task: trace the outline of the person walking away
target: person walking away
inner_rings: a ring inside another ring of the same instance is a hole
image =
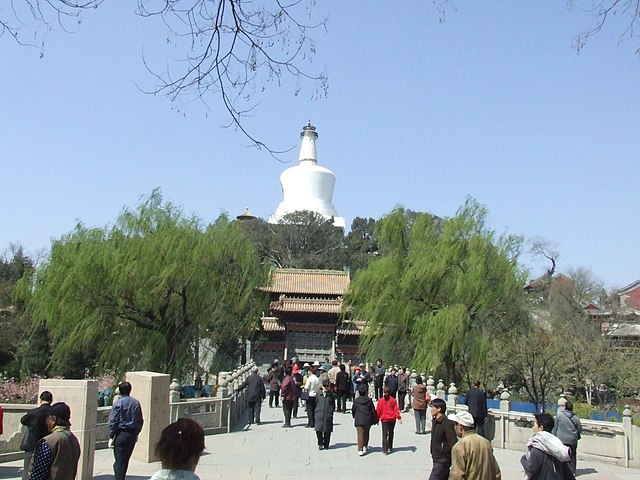
[[[487,397],[485,391],[481,389],[479,380],[475,380],[471,389],[467,393],[466,403],[471,414],[474,419],[476,432],[483,437],[485,436],[485,430],[484,428],[487,416]]]
[[[398,378],[398,405],[401,412],[405,412],[405,401],[407,394],[409,391],[409,375],[405,367],[400,367]],[[409,406],[407,403],[406,408],[408,412]]]
[[[277,376],[277,372],[273,366],[268,371],[267,377],[267,381],[269,385],[269,408],[274,408],[274,402],[277,409],[279,406],[279,399],[280,381]]]
[[[317,395],[317,402],[315,414],[315,428],[319,450],[325,450],[329,448],[331,434],[333,430],[333,416],[335,405],[335,397],[331,389],[329,380],[325,379],[322,384],[322,388]]]
[[[384,386],[389,389],[390,396],[396,399],[399,386],[399,383],[397,375],[397,369],[394,367],[392,367],[389,374],[385,377],[384,382]]]
[[[195,471],[205,447],[203,428],[196,422],[188,418],[181,418],[163,429],[159,440],[155,447],[155,452],[161,463],[162,469],[153,474],[150,480],[200,480]]]
[[[28,411],[20,420],[21,424],[27,427],[27,429],[20,445],[20,449],[24,451],[24,460],[22,476],[23,480],[29,479],[29,473],[34,450],[38,442],[49,433],[46,421],[47,414],[53,399],[53,395],[48,391],[44,391],[39,395],[40,403],[38,407]]]
[[[337,402],[337,406],[336,411],[346,413],[347,408],[346,404],[349,397],[350,396],[351,380],[344,364],[339,365],[339,372],[336,377]]]
[[[429,480],[447,480],[449,477],[449,473],[451,465],[451,451],[457,440],[457,436],[454,429],[453,424],[446,416],[446,404],[444,399],[436,398],[431,401],[431,411],[432,419],[430,449],[433,465]]]
[[[383,385],[385,373],[385,369],[383,365],[383,361],[380,357],[376,360],[376,364],[374,368],[374,393],[376,401],[380,399],[383,395]]]
[[[266,391],[263,379],[258,374],[259,370],[257,366],[253,366],[250,374],[244,382],[238,387],[237,391],[241,391],[246,388],[247,390],[247,400],[249,408],[249,415],[248,424],[252,425],[255,420],[256,425],[261,425],[261,406],[262,402],[266,397]]]
[[[414,413],[416,427],[415,434],[426,434],[426,420],[427,408],[431,398],[427,392],[427,388],[423,381],[421,376],[417,376],[415,380],[416,382],[412,390],[412,405]]]
[[[382,440],[383,454],[387,455],[393,451],[394,432],[396,420],[402,423],[402,420],[396,399],[390,395],[390,391],[389,387],[385,387],[383,391],[383,396],[378,402],[376,408],[378,418],[381,423],[382,433]]]
[[[302,388],[304,384],[304,380],[298,364],[294,362],[292,369],[292,378],[294,382],[295,388],[295,395],[296,397],[293,405],[293,409],[292,414],[293,418],[297,418],[299,405],[302,392]]]
[[[449,480],[501,480],[501,472],[489,441],[477,434],[474,428],[474,420],[471,414],[465,410],[449,416],[447,418],[453,422],[455,431],[458,437],[458,442],[454,445],[451,453],[452,457],[452,463]]]
[[[336,380],[337,376],[340,371],[339,364],[338,360],[333,359],[332,363],[331,361],[332,365],[328,371],[329,372],[327,372],[333,394],[337,394]]]
[[[318,377],[314,374],[316,373],[315,366],[312,366],[305,382],[304,389],[309,397],[306,401],[307,418],[308,418],[307,428],[315,428],[315,414],[317,403],[317,396],[320,385]]]
[[[50,433],[39,441],[34,450],[32,467],[29,478],[31,480],[74,480],[77,474],[77,468],[81,452],[78,440],[70,430],[70,408],[63,402],[58,402],[49,406],[45,420],[47,426]]]
[[[130,396],[132,389],[131,383],[125,381],[119,384],[118,389],[121,396],[112,406],[109,417],[109,447],[114,448],[114,476],[115,480],[124,480],[127,472],[129,461],[143,425],[143,416],[141,407],[139,401]]]
[[[354,419],[354,426],[356,427],[357,437],[358,455],[362,456],[366,453],[369,443],[371,426],[378,423],[378,416],[372,400],[368,395],[368,388],[364,385],[359,385],[358,397],[353,400],[351,412]]]
[[[558,437],[563,444],[569,448],[571,470],[575,476],[577,463],[577,447],[578,441],[581,437],[582,427],[579,417],[573,413],[573,404],[570,400],[565,403],[564,409],[557,414],[554,427],[552,433]]]
[[[554,427],[554,418],[550,415],[545,413],[535,414],[533,427],[534,435],[528,440],[526,453],[521,458],[521,464],[528,480],[574,480],[575,476],[571,470],[569,448],[562,443],[560,439],[551,433]]]
[[[284,371],[285,373],[281,386],[281,392],[284,416],[284,421],[283,428],[292,428],[291,419],[293,410],[293,406],[296,399],[295,387],[295,383],[292,378],[292,371],[291,367],[285,367]]]

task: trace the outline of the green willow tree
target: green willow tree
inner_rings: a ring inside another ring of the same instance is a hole
[[[367,320],[367,325],[360,344],[368,355],[390,358],[394,361],[446,375],[451,381],[457,381],[464,375],[476,375],[483,367],[483,357],[492,334],[519,318],[525,276],[516,263],[524,241],[518,236],[497,236],[486,227],[486,209],[470,198],[453,218],[443,219],[424,213],[407,212],[399,207],[376,223],[376,234],[380,255],[355,277],[345,298],[346,311],[353,318]]]
[[[229,350],[230,342],[237,348],[239,340],[247,337],[254,327],[259,310],[263,308],[257,288],[266,281],[266,269],[260,266],[255,248],[245,237],[235,222],[230,222],[224,215],[204,228],[196,216],[187,217],[171,203],[164,203],[160,191],[156,189],[136,210],[124,209],[113,226],[102,228],[87,228],[80,223],[73,232],[53,243],[50,259],[36,274],[31,304],[34,318],[47,326],[52,337],[53,362],[78,355],[96,363],[91,367],[121,371],[133,368],[160,369],[176,375],[197,369],[199,347],[204,340],[218,355]]]

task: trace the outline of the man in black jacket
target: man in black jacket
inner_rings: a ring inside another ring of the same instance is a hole
[[[266,398],[266,389],[262,378],[258,374],[258,366],[253,366],[251,373],[243,383],[238,387],[238,391],[240,391],[247,387],[247,398],[249,409],[249,426],[254,422],[259,426],[261,422],[260,417],[262,401]]]
[[[430,405],[431,409],[432,421],[430,449],[433,462],[433,467],[430,475],[429,480],[448,480],[450,469],[452,463],[451,456],[451,451],[457,440],[457,436],[455,432],[454,425],[445,415],[446,409],[446,405],[445,401],[439,398],[435,398]]]
[[[485,435],[484,427],[487,415],[487,400],[486,393],[480,387],[480,382],[476,379],[473,383],[473,387],[467,392],[466,403],[475,423],[475,429],[478,434],[484,437]]]
[[[39,395],[40,405],[36,408],[29,411],[21,418],[21,424],[27,426],[28,429],[23,438],[20,448],[25,452],[22,479],[27,480],[29,477],[29,472],[35,447],[39,440],[43,438],[49,434],[48,428],[45,420],[53,399],[52,393],[48,391],[44,391]]]

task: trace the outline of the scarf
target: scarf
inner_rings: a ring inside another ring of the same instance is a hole
[[[545,431],[541,431],[534,434],[527,442],[527,451],[526,455],[528,460],[530,455],[530,448],[535,448],[546,454],[553,456],[561,462],[567,462],[570,460],[569,447],[565,446],[555,435]]]

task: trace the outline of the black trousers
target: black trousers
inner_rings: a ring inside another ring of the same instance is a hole
[[[449,462],[445,463],[437,462],[433,462],[433,465],[431,473],[428,480],[448,480],[450,471],[451,463]]]
[[[252,424],[254,421],[259,424],[261,422],[260,418],[261,412],[261,405],[262,401],[258,402],[250,401],[248,402],[249,410],[248,412],[249,416],[249,424]]]
[[[296,401],[292,400],[287,400],[283,399],[282,402],[285,421],[284,422],[284,426],[290,426],[291,424],[291,420],[294,403]]]
[[[274,400],[275,398],[275,408],[279,407],[279,392],[277,391],[270,391],[269,394],[269,407],[272,408],[273,406]]]
[[[124,480],[125,478],[131,456],[138,436],[128,432],[119,432],[114,439],[114,458],[115,460],[113,465],[114,471],[114,476],[115,480]]]
[[[376,400],[379,400],[382,396],[383,398],[383,386],[384,376],[382,375],[376,375],[374,379],[374,388],[375,396]]]
[[[337,406],[336,411],[341,412],[346,412],[346,402],[349,395],[349,391],[338,391],[337,396]]]
[[[309,398],[306,402],[306,408],[307,412],[308,422],[307,426],[312,427],[316,426],[315,425],[315,411],[317,403],[316,397],[309,397]]]
[[[476,433],[483,437],[485,436],[485,418],[479,417],[473,417],[475,426]]]
[[[385,421],[381,422],[382,436],[382,444],[383,452],[387,452],[393,448],[394,432],[396,421],[392,420],[393,421]]]
[[[318,446],[322,446],[323,448],[328,449],[329,447],[330,442],[331,432],[320,432],[316,431],[316,434],[318,442]]]
[[[400,392],[399,390],[398,395],[398,404],[400,412],[403,412],[405,408],[405,399],[407,394],[406,390],[405,392]]]

